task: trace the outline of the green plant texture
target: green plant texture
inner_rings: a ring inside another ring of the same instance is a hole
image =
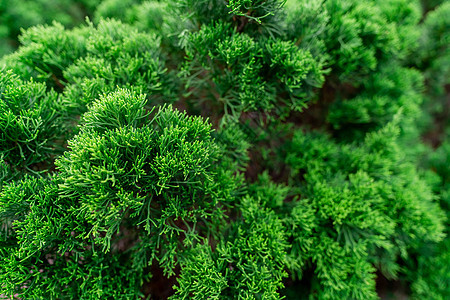
[[[0,299],[318,299],[450,299],[450,108],[448,99],[450,82],[450,1],[372,0],[168,0],[0,1]]]
[[[58,0],[57,2],[49,0],[0,0],[0,56],[15,50],[19,44],[17,39],[22,29],[41,24],[49,23],[57,21],[68,26],[73,26],[82,22],[86,16],[92,15],[96,6],[101,1],[97,0]]]

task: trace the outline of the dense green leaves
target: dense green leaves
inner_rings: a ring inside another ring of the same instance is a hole
[[[137,297],[137,284],[146,278],[144,271],[156,259],[167,274],[174,274],[174,268],[182,258],[185,247],[207,237],[218,238],[216,228],[223,225],[225,207],[234,201],[238,182],[232,174],[217,163],[220,151],[211,137],[211,126],[198,117],[189,117],[168,107],[159,110],[150,118],[144,109],[145,97],[126,90],[120,90],[115,93],[101,97],[83,117],[81,132],[69,142],[69,150],[56,161],[58,174],[49,181],[27,178],[18,185],[12,184],[7,186],[2,193],[2,221],[6,227],[5,242],[12,244],[17,237],[13,252],[4,252],[3,261],[27,258],[28,267],[36,266],[50,272],[54,264],[63,274],[74,268],[93,275],[92,281],[82,282],[76,277],[74,282],[66,282],[65,294],[83,298],[92,295],[108,298],[117,296],[117,287],[104,289],[103,282],[93,278],[104,277],[106,282],[113,276],[109,271],[105,273],[104,267],[129,279],[132,291],[120,293],[122,298]],[[24,264],[17,262],[2,274],[10,278],[7,287],[2,287],[5,291],[37,294],[56,287],[43,275],[23,275]],[[123,255],[131,257],[126,265],[121,266],[122,255],[115,254],[123,238],[123,232],[140,237],[132,252]],[[42,262],[42,257],[60,256],[65,253],[69,260],[47,259]],[[145,264],[139,264],[140,255],[147,254],[148,250],[150,254]],[[36,287],[32,292],[21,288],[35,281]],[[125,267],[131,270],[122,274]],[[15,223],[9,218],[19,218]]]
[[[25,46],[13,54],[3,59],[7,67],[12,69],[23,78],[31,77],[44,82],[58,90],[63,92],[63,101],[69,112],[75,116],[85,111],[86,105],[102,93],[113,91],[117,86],[130,88],[143,93],[147,93],[152,99],[158,99],[163,95],[171,97],[171,89],[162,89],[162,82],[169,80],[159,50],[159,38],[154,34],[140,33],[132,27],[113,20],[101,21],[96,27],[92,24],[66,31],[61,24],[56,24],[49,26],[34,27],[24,33],[21,38]]]
[[[402,0],[375,1],[371,0],[234,0],[168,1],[146,0],[62,1],[60,5],[43,1],[0,1],[0,40],[13,40],[22,26],[21,47],[0,60],[0,295],[11,298],[44,299],[376,299],[386,293],[384,285],[398,287],[414,299],[449,299],[448,219],[450,206],[449,117],[446,95],[449,74],[448,1],[425,2]],[[86,13],[93,19],[78,23]]]
[[[0,76],[0,156],[12,172],[9,176],[2,176],[0,182],[11,177],[21,176],[25,173],[43,172],[51,167],[50,163],[56,154],[62,151],[61,140],[64,136],[64,124],[62,118],[62,112],[64,108],[61,104],[58,95],[53,91],[47,91],[45,84],[32,82],[24,82],[11,72],[3,70]]]
[[[398,146],[397,138],[398,130],[394,124],[388,124],[384,129],[367,135],[362,145],[334,145],[323,135],[307,135],[301,132],[295,134],[292,146],[287,158],[288,164],[292,166],[295,175],[291,180],[301,185],[304,199],[300,199],[293,212],[304,214],[305,217],[294,215],[294,220],[300,221],[298,226],[295,221],[291,225],[306,229],[292,232],[299,245],[292,248],[294,257],[310,258],[316,266],[317,279],[325,289],[319,292],[324,294],[318,297],[331,298],[336,293],[342,293],[343,298],[374,298],[374,286],[368,284],[367,277],[373,277],[374,268],[369,267],[372,261],[386,277],[396,277],[399,267],[396,262],[399,255],[405,258],[410,250],[420,246],[423,241],[442,241],[443,220],[444,216],[435,202],[430,189],[416,174],[412,165],[406,162]],[[323,249],[334,249],[327,260],[321,261],[317,255],[321,257]],[[361,268],[362,273],[353,273],[354,268]],[[339,284],[335,283],[345,277],[349,279]],[[365,260],[366,267],[358,266]],[[312,232],[311,228],[318,228]]]
[[[245,34],[240,34],[230,25],[223,23],[218,23],[213,26],[204,26],[200,31],[190,34],[185,41],[186,52],[188,60],[184,68],[186,87],[195,98],[209,99],[210,103],[222,111],[226,118],[238,119],[243,111],[263,111],[270,112],[275,111],[277,115],[286,116],[290,110],[302,110],[310,99],[312,89],[321,86],[323,82],[323,74],[320,63],[315,60],[309,52],[298,48],[291,42],[268,40],[259,41]]]

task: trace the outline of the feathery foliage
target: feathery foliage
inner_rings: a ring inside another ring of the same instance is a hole
[[[47,91],[45,83],[24,82],[10,71],[3,71],[0,75],[0,158],[7,165],[11,172],[9,176],[2,177],[1,181],[20,177],[25,173],[32,173],[45,170],[52,166],[47,164],[53,159],[55,155],[63,151],[61,141],[64,137],[65,131],[62,115],[63,108],[55,91]]]
[[[450,202],[448,79],[449,71],[449,1],[371,0],[192,0],[172,1],[142,0],[64,1],[60,3],[0,0],[0,40],[12,46],[21,26],[20,48],[0,58],[0,297],[28,299],[374,299],[402,291],[413,299],[446,299],[450,296],[448,231]]]

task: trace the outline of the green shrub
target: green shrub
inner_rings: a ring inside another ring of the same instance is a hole
[[[64,108],[57,93],[52,90],[47,92],[45,83],[24,82],[10,71],[3,71],[0,77],[0,157],[10,170],[11,174],[1,181],[20,176],[24,173],[47,171],[51,166],[50,162],[54,156],[63,151],[62,142],[65,132],[62,112]]]
[[[367,299],[375,297],[374,282],[366,279],[374,277],[375,265],[387,278],[396,278],[398,272],[401,268],[398,263],[399,258],[408,259],[408,252],[420,246],[424,242],[440,242],[442,238],[444,216],[434,198],[431,190],[415,171],[414,165],[407,161],[397,142],[398,128],[394,123],[389,123],[386,127],[367,135],[361,145],[356,144],[336,145],[322,134],[305,134],[301,131],[295,133],[292,142],[292,150],[288,151],[287,162],[292,167],[292,182],[300,187],[302,199],[294,202],[292,226],[304,230],[292,230],[294,241],[292,250],[293,260],[301,258],[292,269],[302,275],[302,266],[307,263],[315,265],[315,273],[320,289],[313,291],[319,299],[330,299],[337,297],[344,299]]]
[[[218,239],[216,228],[224,227],[225,210],[234,200],[239,181],[219,162],[220,149],[211,137],[211,126],[198,117],[189,117],[168,107],[159,110],[151,116],[145,109],[145,98],[126,90],[120,90],[96,101],[82,119],[81,131],[69,143],[69,150],[56,161],[57,174],[47,180],[39,180],[28,177],[5,187],[2,193],[2,225],[7,228],[8,251],[2,253],[2,281],[10,296],[17,293],[27,297],[43,297],[47,294],[53,297],[99,298],[139,296],[140,283],[148,276],[148,263],[155,259],[168,275],[174,274],[174,268],[193,244],[197,244],[208,237]],[[120,245],[131,236],[137,242],[133,245]],[[37,272],[23,272],[24,265]],[[119,287],[123,284],[130,285],[125,292]],[[123,247],[130,248],[120,255]],[[56,250],[66,255],[55,254]],[[58,278],[67,278],[59,282]]]
[[[170,86],[162,90],[162,83],[167,80],[169,85],[170,78],[164,65],[164,60],[160,53],[159,44],[159,38],[154,34],[141,33],[134,28],[117,21],[102,21],[96,26],[90,24],[68,31],[60,24],[55,24],[51,26],[38,26],[25,31],[21,38],[24,45],[16,52],[3,59],[5,65],[23,78],[35,78],[58,90],[64,94],[63,100],[66,107],[73,107],[67,111],[74,115],[78,115],[86,110],[86,105],[102,93],[113,91],[117,86],[125,87],[148,94],[153,99],[157,99],[164,95],[171,95]]]
[[[98,3],[83,1],[93,19],[81,24],[56,18],[50,10],[38,23],[54,23],[30,27],[22,32],[19,49],[0,59],[0,287],[0,297],[35,299],[375,299],[385,294],[384,282],[414,299],[447,299],[449,295],[449,241],[447,234],[449,211],[449,118],[444,97],[448,75],[448,0],[439,5],[406,0],[372,1],[303,0],[177,1],[104,0]],[[60,6],[65,12],[71,2]]]

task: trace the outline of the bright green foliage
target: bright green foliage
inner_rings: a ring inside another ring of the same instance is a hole
[[[83,117],[81,131],[69,144],[69,149],[56,163],[58,170],[57,176],[47,181],[27,178],[22,182],[5,187],[0,198],[3,204],[1,212],[3,225],[8,227],[5,241],[11,250],[2,252],[3,270],[1,280],[7,284],[1,288],[3,293],[42,296],[46,294],[87,299],[117,297],[122,299],[137,298],[139,286],[148,276],[148,269],[153,260],[157,261],[167,274],[173,274],[178,261],[182,261],[184,248],[206,237],[218,238],[214,228],[224,225],[224,205],[233,201],[238,180],[217,162],[220,151],[211,137],[211,126],[198,117],[191,117],[168,108],[160,109],[150,119],[144,108],[144,97],[125,90],[120,90],[113,94],[101,97]],[[117,254],[124,240],[131,239],[134,245],[122,254]],[[119,284],[124,284],[123,279],[130,290],[122,290]],[[33,289],[23,288],[33,284]],[[60,276],[66,280],[56,280]],[[37,270],[32,273],[24,270]],[[104,120],[115,120],[109,123]]]
[[[161,90],[162,82],[169,80],[159,52],[159,38],[153,34],[140,33],[134,28],[116,21],[101,21],[97,27],[91,24],[68,31],[59,24],[48,26],[34,27],[24,33],[21,39],[25,46],[4,59],[6,65],[24,78],[32,77],[44,81],[49,85],[59,90],[64,89],[63,102],[66,107],[72,107],[69,111],[76,115],[85,111],[85,106],[94,98],[103,93],[114,90],[117,86],[130,88],[148,94],[151,99],[157,99],[162,94],[170,96],[171,90]]]
[[[394,28],[385,22],[378,7],[372,4],[368,1],[361,2],[357,1],[338,1],[332,0],[326,2],[327,11],[330,15],[330,21],[328,34],[325,38],[327,41],[327,50],[331,55],[330,63],[335,66],[334,70],[336,70],[341,77],[346,78],[350,76],[358,77],[367,73],[376,69],[377,63],[377,54],[380,55],[379,48],[388,51],[388,55],[393,55],[395,50],[394,37],[392,34]]]
[[[181,271],[180,286],[176,288],[177,292],[173,298],[190,299],[222,299],[226,298],[249,299],[281,299],[277,291],[283,286],[282,279],[287,275],[283,270],[283,261],[285,260],[287,245],[285,229],[281,221],[271,209],[262,208],[262,202],[246,196],[241,203],[241,214],[242,221],[237,222],[230,227],[227,239],[219,243],[215,252],[205,247],[198,247],[199,253],[185,263]]]
[[[80,199],[82,216],[90,225],[89,235],[96,237],[98,243],[103,244],[105,249],[109,249],[111,238],[118,229],[126,215],[130,214],[134,224],[141,224],[145,231],[143,239],[155,245],[160,243],[163,248],[177,244],[178,235],[185,231],[187,235],[194,235],[197,221],[201,218],[207,224],[214,221],[220,223],[222,212],[218,202],[227,202],[232,200],[233,177],[224,170],[214,170],[219,150],[210,137],[211,128],[201,118],[189,118],[185,114],[174,112],[169,108],[158,111],[150,123],[144,120],[143,97],[138,97],[124,90],[109,96],[101,98],[82,119],[82,132],[69,143],[70,151],[58,160],[57,167],[64,176],[64,183],[59,188],[64,197],[76,197]],[[163,252],[162,263],[168,273],[172,273],[174,249],[167,249],[167,253]],[[114,103],[116,111],[98,109]],[[169,243],[160,242],[161,235],[165,235]],[[102,121],[107,118],[119,122],[109,123]],[[190,229],[180,230],[182,223]],[[195,204],[195,209],[187,210]],[[89,166],[84,163],[90,161]]]
[[[196,248],[193,248],[186,261],[181,263],[182,267],[180,277],[178,281],[178,285],[174,287],[177,293],[171,299],[222,299],[222,294],[228,287],[227,279],[224,275],[227,265],[226,260],[217,260],[210,247],[199,244]]]
[[[280,184],[276,184],[272,182],[270,177],[268,173],[264,172],[258,176],[258,180],[253,184],[248,187],[249,194],[251,195],[260,201],[262,201],[261,205],[269,208],[276,209],[282,206],[285,199],[289,196],[290,188],[286,186]]]
[[[320,87],[323,82],[323,76],[320,63],[315,60],[309,52],[298,48],[291,42],[268,40],[258,41],[245,34],[240,34],[230,25],[222,23],[208,26],[204,26],[198,31],[187,36],[185,42],[187,61],[183,70],[186,75],[186,86],[193,98],[210,99],[211,103],[227,117],[235,119],[240,117],[241,113],[247,111],[275,111],[276,115],[286,116],[290,110],[302,110],[311,96],[312,88]]]
[[[295,39],[297,44],[310,48],[313,53],[321,54],[329,63],[334,73],[342,80],[358,81],[370,72],[375,70],[379,62],[397,57],[402,59],[417,42],[418,32],[415,27],[420,19],[420,7],[417,1],[397,0],[385,1],[381,4],[375,1],[335,0],[290,0],[287,12],[287,34],[289,38]]]
[[[291,224],[294,241],[291,255],[299,260],[297,265],[313,264],[320,288],[312,291],[320,299],[332,299],[337,296],[346,299],[369,299],[375,297],[374,282],[367,279],[374,277],[372,263],[388,278],[396,277],[399,269],[397,261],[399,255],[405,260],[409,251],[420,246],[424,242],[437,242],[442,240],[443,216],[433,199],[431,191],[414,170],[413,165],[407,162],[396,141],[399,130],[391,123],[381,130],[367,135],[363,144],[335,145],[324,135],[297,132],[294,136],[292,145],[287,157],[287,161],[294,171],[291,180],[301,187],[303,199],[297,201],[292,212]],[[301,269],[294,265],[292,270],[301,273]]]
[[[3,59],[8,68],[12,68],[16,74],[20,74],[22,78],[27,79],[31,77],[40,81],[45,81],[50,86],[62,90],[64,84],[61,82],[63,71],[75,61],[79,57],[83,55],[86,51],[85,41],[89,33],[87,30],[79,29],[75,29],[68,31],[59,23],[54,23],[52,27],[48,25],[31,27],[21,35],[20,40],[24,46],[14,53],[9,56],[5,56]]]
[[[225,294],[227,298],[234,297],[241,299],[279,299],[280,297],[277,291],[283,287],[282,280],[287,274],[283,271],[287,245],[285,229],[281,221],[272,210],[264,207],[260,200],[255,200],[249,197],[242,198],[240,210],[242,220],[237,222],[231,227],[231,231],[226,242],[218,246],[217,250],[220,255],[218,259],[227,262],[229,270],[226,274],[232,288]]]
[[[46,85],[42,83],[25,82],[9,71],[3,71],[0,75],[0,157],[12,174],[0,176],[0,187],[2,181],[12,177],[21,176],[21,172],[42,172],[51,167],[49,163],[57,153],[62,151],[61,140],[64,136],[64,124],[62,120],[62,113],[63,107],[56,92],[52,91],[47,92]]]
[[[0,61],[0,298],[50,299],[376,299],[390,293],[398,294],[397,286],[413,299],[446,299],[450,297],[449,260],[450,164],[448,94],[449,48],[448,29],[449,1],[387,0],[230,0],[109,0],[61,1],[61,6],[47,1],[0,1],[0,38],[17,36],[17,27],[45,23],[22,31],[20,48]],[[11,22],[12,13],[31,7],[48,7],[48,15],[32,9],[22,14],[40,16],[30,24]],[[93,18],[80,25],[78,19],[86,14]]]

